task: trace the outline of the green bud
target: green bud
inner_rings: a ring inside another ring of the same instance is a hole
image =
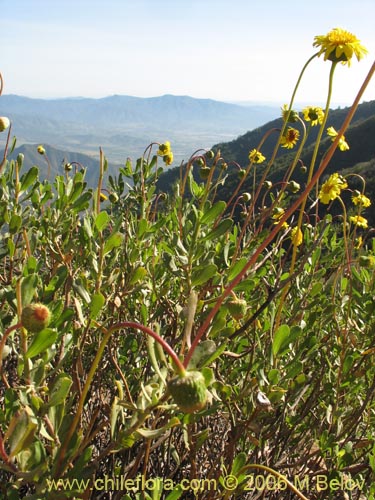
[[[21,320],[22,326],[28,330],[29,332],[36,333],[42,330],[48,326],[51,319],[51,315],[50,311],[48,307],[41,303],[34,303],[24,307],[21,314]]]
[[[2,132],[9,128],[10,124],[10,120],[6,117],[0,117],[0,132]]]
[[[207,179],[209,177],[210,171],[211,170],[210,167],[204,166],[202,166],[199,171],[200,177],[203,179]]]
[[[114,204],[118,202],[119,198],[117,194],[118,193],[113,192],[109,194],[109,201]]]
[[[300,184],[293,180],[289,182],[288,181],[288,186],[289,190],[293,193],[297,193],[300,189]]]
[[[232,298],[226,303],[229,312],[233,318],[238,320],[242,318],[243,318],[246,313],[247,309],[247,304],[246,300],[237,298]]]
[[[168,382],[168,389],[174,401],[180,410],[186,413],[190,413],[201,410],[206,406],[208,395],[205,380],[201,372],[197,371],[188,371],[182,376],[177,376]]]

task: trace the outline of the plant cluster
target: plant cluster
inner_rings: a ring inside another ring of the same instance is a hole
[[[327,123],[334,69],[338,63],[349,64],[354,54],[359,60],[366,51],[355,36],[339,28],[314,40],[319,50],[308,62],[322,55],[331,62],[326,110],[311,105],[301,115],[293,110],[293,101],[283,109],[284,124],[271,159],[262,155],[262,146],[272,131],[249,150],[249,164],[238,168],[239,180],[228,202],[218,198],[219,187],[225,183],[228,165],[219,152],[197,150],[180,170],[180,178],[170,193],[157,191],[157,182],[165,166],[174,162],[170,142],[151,144],[134,164],[129,158],[123,167],[103,185],[107,162],[100,150],[99,181],[94,190],[85,183],[85,167],[69,164],[52,181],[36,166],[23,172],[23,156],[9,162],[11,121],[0,117],[0,130],[7,135],[0,180],[0,322],[2,333],[0,344],[0,488],[2,499],[102,498],[92,485],[109,478],[142,479],[143,488],[136,491],[108,489],[107,498],[140,499],[217,498],[334,498],[334,491],[314,487],[315,476],[357,485],[351,498],[375,498],[374,480],[375,468],[375,386],[374,347],[375,247],[364,213],[372,202],[365,194],[365,182],[360,178],[363,190],[351,189],[351,178],[334,174],[320,181],[334,150],[348,146],[343,136],[365,87],[361,90],[340,132],[328,130],[333,142],[317,165],[318,152]],[[310,127],[321,127],[304,186],[292,179]],[[280,147],[297,151],[281,182],[273,185],[267,178]],[[248,492],[252,470],[262,477],[274,477],[279,487]],[[216,488],[185,491],[182,480],[213,480]],[[340,216],[329,214],[331,204],[340,204]],[[251,190],[243,191],[243,183],[254,175]],[[37,148],[49,168],[45,147]],[[344,193],[351,194],[350,208],[342,199]],[[329,209],[323,218],[318,209],[323,203]],[[255,182],[257,169],[263,169],[261,183]],[[167,490],[161,486],[168,480],[175,485]],[[159,479],[150,490],[147,479]],[[291,478],[302,478],[298,488]],[[292,124],[301,123],[302,135]],[[236,487],[226,482],[230,475]]]

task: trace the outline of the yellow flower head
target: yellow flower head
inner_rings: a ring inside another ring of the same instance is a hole
[[[319,198],[322,203],[327,204],[332,200],[336,199],[340,195],[342,190],[348,187],[348,186],[344,178],[337,173],[333,173],[329,178],[322,186],[319,193]]]
[[[367,50],[353,34],[340,28],[333,28],[327,35],[315,36],[313,46],[320,48],[318,56],[324,54],[324,60],[329,60],[333,62],[340,62],[349,66],[353,55],[355,55],[358,61],[365,55],[367,54]]]
[[[277,225],[282,217],[284,215],[285,211],[284,209],[280,207],[276,207],[272,216],[272,218],[275,222],[274,221],[274,225]],[[290,226],[288,224],[285,220],[282,226],[285,230],[286,229]]]
[[[171,146],[169,141],[167,141],[164,143],[159,145],[159,148],[157,152],[157,155],[162,156],[168,155],[171,151]]]
[[[286,104],[285,103],[281,109],[282,111],[282,117],[284,122],[293,123],[297,122],[298,121],[299,113],[291,109],[289,111],[289,106]]]
[[[293,148],[296,144],[299,138],[300,133],[297,129],[290,127],[288,127],[288,128],[283,136],[282,135],[281,142],[281,146],[289,149]]]
[[[166,165],[171,165],[173,161],[173,153],[170,151],[169,153],[163,156],[163,161],[164,161]]]
[[[352,201],[354,204],[355,205],[360,205],[361,207],[366,208],[370,206],[371,204],[371,202],[369,198],[362,194],[357,192],[355,192],[352,197]]]
[[[303,109],[302,112],[304,116],[304,120],[310,122],[311,122],[311,126],[316,126],[314,125],[322,124],[324,117],[324,112],[322,108],[320,107],[314,107],[310,106]]]
[[[344,136],[341,136],[341,137],[339,141],[338,146],[341,151],[344,151],[349,150],[349,146],[347,142],[346,141]],[[338,133],[332,126],[327,128],[327,133],[331,138],[333,143],[333,141],[334,141],[338,134]]]
[[[250,162],[254,163],[259,164],[265,161],[265,156],[263,156],[261,152],[256,149],[252,149],[250,152],[248,157],[249,157]]]
[[[291,231],[291,237],[292,241],[295,246],[299,246],[302,244],[303,240],[303,234],[300,228],[296,227],[293,227]]]
[[[351,222],[359,227],[361,227],[365,229],[368,228],[368,220],[363,217],[359,215],[355,215],[357,216],[351,216],[350,219]]]
[[[41,145],[40,144],[37,148],[38,153],[42,155],[44,155],[46,153],[45,148]]]

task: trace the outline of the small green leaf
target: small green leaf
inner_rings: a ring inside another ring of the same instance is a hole
[[[110,218],[107,212],[105,211],[101,211],[97,216],[95,220],[95,225],[99,232],[103,231],[105,229],[109,222]]]
[[[100,293],[96,293],[92,295],[90,305],[90,319],[96,319],[96,318],[100,312],[105,303],[105,297]]]
[[[12,429],[9,438],[10,452],[9,456],[13,457],[23,450],[27,448],[30,444],[33,438],[38,425],[35,418],[33,416],[30,409],[27,407],[20,412],[14,415],[8,429]]]
[[[130,278],[129,283],[131,285],[133,285],[142,280],[147,274],[147,270],[143,267],[137,267],[133,272]]]
[[[32,301],[34,297],[36,290],[38,282],[38,278],[36,274],[31,274],[21,279],[21,295],[22,303],[23,307],[30,304]]]
[[[57,332],[50,328],[45,328],[39,332],[35,334],[35,335],[26,353],[26,358],[30,359],[36,356],[42,352],[48,349],[56,340],[57,336]]]
[[[21,227],[22,223],[22,219],[20,215],[16,214],[12,214],[9,224],[9,230],[11,234],[13,234],[19,231]]]
[[[287,345],[289,340],[290,334],[290,329],[288,325],[284,324],[285,325],[281,325],[275,333],[272,346],[272,351],[275,356]]]
[[[230,230],[231,227],[233,222],[231,219],[224,219],[219,223],[217,227],[208,233],[203,239],[203,241],[206,241],[213,240],[221,236]]]
[[[180,420],[176,417],[172,417],[168,422],[166,425],[156,429],[152,429],[138,428],[136,432],[135,431],[135,435],[139,435],[147,439],[153,439],[159,437],[163,434],[165,433],[165,431],[171,428],[180,424]]]
[[[114,233],[107,239],[105,243],[103,252],[104,254],[105,255],[112,251],[113,248],[118,247],[122,244],[123,238],[122,234],[118,232]]]
[[[203,224],[208,224],[214,221],[218,216],[222,214],[226,207],[226,202],[224,201],[218,201],[202,215],[201,222]]]
[[[46,407],[56,406],[63,403],[68,395],[72,384],[72,380],[69,376],[65,374],[61,374],[57,379],[54,384],[52,388],[49,400]]]
[[[214,264],[208,264],[208,265],[203,268],[204,269],[199,269],[193,272],[192,277],[192,285],[195,286],[201,285],[205,283],[215,275],[217,271],[217,266]]]
[[[241,259],[236,262],[229,272],[228,277],[228,281],[232,281],[243,269],[247,263],[248,262],[248,258],[242,257]]]
[[[30,170],[21,177],[20,183],[21,185],[20,190],[23,191],[27,190],[27,189],[30,185],[34,183],[34,182],[38,176],[39,170],[37,166],[33,166]]]
[[[246,465],[247,461],[247,456],[245,452],[240,452],[235,458],[232,465],[231,474],[235,476],[237,476],[242,468]]]

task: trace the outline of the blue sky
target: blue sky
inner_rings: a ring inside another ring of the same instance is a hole
[[[123,94],[144,97],[171,94],[223,100],[282,103],[287,102],[303,64],[317,50],[312,47],[314,36],[324,34],[334,27],[341,27],[354,33],[369,50],[368,56],[359,63],[355,60],[350,68],[340,65],[336,71],[333,101],[340,104],[351,104],[375,57],[375,0],[317,0],[313,1],[239,0],[0,0],[0,28],[3,35],[0,50],[0,67],[5,83],[4,93],[46,98],[72,96],[101,97],[114,94]],[[324,103],[330,63],[321,58],[314,60],[297,95],[297,101],[313,104]],[[375,100],[375,80],[364,94],[364,100]]]

